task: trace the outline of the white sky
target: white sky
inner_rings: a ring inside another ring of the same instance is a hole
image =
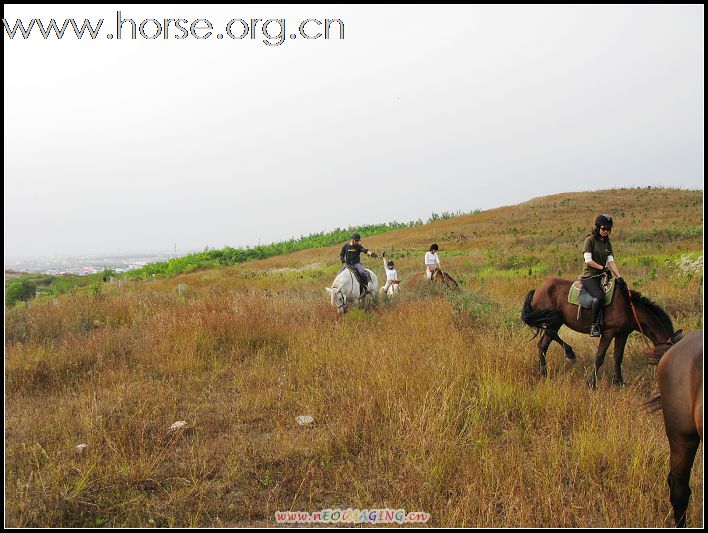
[[[265,243],[346,225],[425,218],[432,212],[483,209],[516,203],[538,195],[623,186],[659,185],[702,189],[703,165],[703,6],[543,6],[539,7],[341,6],[4,6],[11,27],[19,17],[28,25],[31,19],[106,19],[99,38],[78,40],[70,28],[63,39],[4,37],[4,128],[5,256],[127,252],[224,246]],[[259,26],[256,39],[126,40],[109,40],[118,9],[138,23],[147,18],[209,19],[219,33],[232,18],[284,18],[288,36],[307,18],[339,18],[345,23],[345,39],[287,40],[280,46],[265,46]]]

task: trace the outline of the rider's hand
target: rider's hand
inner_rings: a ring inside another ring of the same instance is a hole
[[[621,285],[624,285],[626,283],[624,279],[620,276],[621,277],[616,278],[616,282]]]
[[[375,259],[376,258],[379,256],[374,252],[372,252],[371,255],[371,257]]]

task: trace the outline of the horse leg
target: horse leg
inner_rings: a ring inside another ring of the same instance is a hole
[[[558,334],[558,330],[553,330],[549,329],[548,332],[552,339],[559,343],[563,348],[565,353],[565,357],[571,362],[575,362],[576,356],[571,346],[561,339]],[[559,325],[558,329],[561,327]]]
[[[592,389],[597,389],[597,380],[598,372],[604,361],[605,356],[614,335],[614,332],[604,331],[601,336],[594,366],[592,375],[589,382]]]
[[[615,337],[614,352],[614,370],[613,385],[624,386],[621,368],[625,347],[629,333],[625,334],[621,334]]]
[[[539,349],[539,360],[540,372],[542,377],[547,377],[546,352],[553,339],[552,338],[545,329],[538,343]]]
[[[697,437],[682,437],[670,441],[670,472],[667,479],[670,491],[670,500],[673,508],[676,527],[686,527],[686,512],[691,492],[689,485],[690,475],[696,452],[700,441]]]

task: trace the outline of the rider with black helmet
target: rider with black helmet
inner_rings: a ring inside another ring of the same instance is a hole
[[[368,250],[360,244],[361,237],[359,233],[355,232],[352,233],[350,242],[345,244],[342,248],[340,255],[340,259],[343,264],[340,272],[346,268],[352,269],[356,271],[360,278],[367,286],[369,281],[368,274],[360,262],[360,254],[363,253],[373,258],[377,258],[377,254]]]
[[[613,221],[611,215],[603,214],[596,218],[594,231],[585,238],[583,252],[585,267],[581,276],[582,286],[593,296],[592,309],[592,322],[589,334],[593,337],[600,337],[600,315],[604,301],[604,292],[601,286],[601,278],[605,272],[611,271],[619,284],[624,284],[624,280],[620,275],[613,256],[612,246],[609,236],[613,226]]]
[[[434,276],[436,271],[441,269],[438,253],[439,248],[438,244],[432,244],[428,252],[427,251],[425,257],[426,275],[427,279],[431,280]]]

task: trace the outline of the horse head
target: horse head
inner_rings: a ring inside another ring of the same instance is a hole
[[[676,344],[682,339],[684,338],[683,330],[679,329],[665,342],[655,345],[653,349],[649,353],[649,362],[652,366],[658,364],[662,357],[670,348]]]
[[[433,276],[433,280],[441,282],[447,286],[447,287],[456,289],[460,287],[457,282],[448,274],[438,269]]]
[[[334,286],[332,287],[326,287],[325,289],[330,295],[331,300],[331,304],[336,307],[339,314],[343,314],[346,313],[348,305],[348,299],[346,295],[343,291],[341,286]]]
[[[654,347],[650,352],[650,362],[657,363],[664,353],[683,338],[683,333],[681,329],[675,330],[671,319],[664,309],[648,298],[635,291],[630,291],[625,287],[630,306],[635,328],[652,341]]]

